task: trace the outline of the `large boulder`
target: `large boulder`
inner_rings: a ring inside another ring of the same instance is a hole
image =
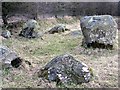
[[[39,37],[38,32],[37,33],[36,29],[38,25],[37,21],[35,20],[28,20],[23,27],[22,31],[20,32],[19,36],[22,36],[26,38],[34,38]]]
[[[48,31],[49,34],[59,33],[64,32],[68,30],[70,30],[65,27],[67,26],[63,24],[59,24],[55,26]]]
[[[61,83],[66,86],[75,83],[73,84],[78,84],[85,83],[89,82],[92,76],[92,74],[91,70],[87,65],[82,62],[77,61],[73,56],[66,54],[65,55],[61,55],[56,57],[49,62],[44,68],[40,70],[39,75],[40,77],[44,77],[50,81],[56,81],[57,83]]]
[[[16,53],[16,52],[11,51],[8,47],[1,45],[0,46],[0,63],[4,66],[11,67],[15,67],[16,68],[20,66],[22,62],[22,59],[19,57],[18,56]]]
[[[116,35],[117,31],[117,24],[112,16],[108,15],[99,15],[97,16],[86,16],[82,18],[81,17],[80,23],[83,35],[84,35],[84,41],[82,42],[86,42],[85,43],[88,47],[92,47],[91,46],[96,48],[97,47],[107,48],[106,47],[110,48],[108,47],[112,48],[115,42],[117,34]]]

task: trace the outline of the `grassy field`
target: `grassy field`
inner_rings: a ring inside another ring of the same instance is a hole
[[[85,49],[85,48],[81,46],[83,37],[80,27],[80,22],[78,18],[74,17],[66,17],[62,18],[57,18],[59,19],[52,18],[40,20],[38,21],[40,26],[39,28],[39,32],[45,32],[55,25],[62,23],[62,24],[66,24],[67,28],[71,29],[70,30],[60,34],[44,34],[43,37],[43,41],[39,38],[33,39],[28,39],[21,37],[18,36],[18,34],[21,29],[21,27],[15,28],[12,30],[14,31],[12,37],[8,39],[4,39],[2,43],[18,53],[19,56],[26,60],[30,61],[32,63],[32,67],[27,65],[23,68],[19,67],[20,68],[3,69],[3,87],[6,88],[11,87],[9,88],[15,87],[19,88],[21,87],[25,87],[25,88],[29,87],[40,88],[52,88],[59,87],[53,82],[51,82],[51,83],[46,80],[37,77],[37,73],[39,69],[46,65],[51,59],[58,55],[67,53],[73,55],[79,62],[79,60],[85,63],[90,67],[93,69],[94,76],[93,80],[88,83],[83,83],[82,85],[72,86],[70,87],[83,88],[83,87],[90,88],[100,88],[107,87],[111,88],[118,87],[118,49],[117,45],[114,50],[98,49],[91,49],[93,48]],[[120,36],[120,32],[118,32],[119,34]]]

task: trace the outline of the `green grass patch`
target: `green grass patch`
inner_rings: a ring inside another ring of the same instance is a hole
[[[12,40],[9,38],[10,39],[2,40],[2,45],[4,45],[10,47],[12,46],[13,40]]]
[[[58,36],[58,39],[53,38],[53,40],[48,43],[50,44],[44,45],[40,48],[35,50],[34,49],[33,55],[37,55],[35,56],[42,55],[51,55],[55,54],[56,55],[65,53],[69,52],[69,53],[78,45],[79,41],[79,39],[70,38],[64,39],[66,38],[60,39]]]
[[[75,17],[74,17],[70,19],[61,18],[57,18],[56,20],[58,23],[69,24],[75,23],[78,19]]]

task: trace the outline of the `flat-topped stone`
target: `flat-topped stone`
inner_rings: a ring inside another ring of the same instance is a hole
[[[97,16],[86,16],[80,19],[80,24],[82,31],[82,32],[84,36],[84,41],[86,45],[87,43],[87,46],[91,46],[92,45],[96,47],[99,47],[99,44],[104,47],[108,45],[112,47],[115,42],[116,38],[116,34],[118,29],[117,28],[117,24],[112,16],[108,15],[99,15]]]

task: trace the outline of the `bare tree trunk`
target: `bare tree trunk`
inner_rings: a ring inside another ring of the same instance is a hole
[[[39,7],[39,3],[37,2],[34,4],[36,5],[36,9],[34,17],[34,20],[37,20],[38,19],[38,15]]]
[[[2,16],[2,17],[4,25],[7,25],[8,24],[7,19],[7,17],[3,15]]]
[[[4,24],[7,25],[8,24],[7,19],[7,11],[8,13],[6,6],[7,8],[7,5],[4,1],[2,4],[2,19]]]

